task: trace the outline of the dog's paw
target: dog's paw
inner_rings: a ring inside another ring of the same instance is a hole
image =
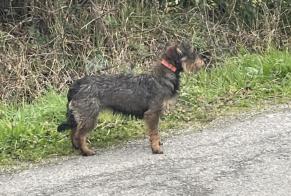
[[[163,150],[159,149],[161,148],[156,149],[152,148],[152,153],[155,154],[163,154]]]
[[[82,155],[85,156],[92,156],[96,154],[97,153],[93,150],[89,149],[85,151],[82,151]]]

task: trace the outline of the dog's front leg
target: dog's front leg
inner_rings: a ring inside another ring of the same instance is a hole
[[[147,110],[144,115],[144,119],[148,129],[149,134],[149,138],[151,146],[152,152],[155,154],[162,154],[163,152],[161,149],[160,144],[161,146],[160,136],[158,130],[159,117],[160,113],[159,111]]]

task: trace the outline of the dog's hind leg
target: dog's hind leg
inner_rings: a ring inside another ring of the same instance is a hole
[[[144,119],[148,129],[149,133],[151,148],[153,153],[156,154],[162,154],[163,152],[161,149],[160,144],[161,146],[160,136],[158,130],[158,125],[159,121],[160,111],[150,110],[149,110],[144,113]]]
[[[71,137],[73,146],[80,149],[83,155],[88,156],[94,155],[95,151],[89,148],[87,142],[87,136],[89,132],[95,128],[97,122],[97,118],[99,113],[99,107],[98,100],[95,98],[87,98],[83,100],[77,100],[71,101],[70,105],[70,109],[72,109],[74,117],[75,117],[77,126],[76,125],[76,129],[72,129],[72,133]]]
[[[79,140],[80,146],[81,151],[84,156],[90,156],[95,155],[95,151],[94,150],[89,148],[87,143],[87,139],[88,131],[84,130],[81,130],[80,132],[80,136]]]
[[[71,135],[71,139],[72,145],[75,149],[79,149],[80,148],[79,141],[79,134],[77,134],[77,128],[72,128]]]

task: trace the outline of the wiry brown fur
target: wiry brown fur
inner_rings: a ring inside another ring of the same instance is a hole
[[[197,71],[204,65],[201,57],[194,52],[191,46],[186,43],[182,43],[169,47],[162,56],[162,58],[177,69],[175,71],[171,70],[162,63],[158,63],[151,74],[131,75],[126,75],[122,74],[116,75],[109,75],[87,76],[75,81],[70,88],[68,93],[67,122],[62,123],[58,128],[58,132],[69,128],[72,130],[71,139],[74,147],[81,150],[82,154],[88,156],[93,155],[96,153],[87,146],[86,138],[88,133],[96,126],[98,114],[103,108],[108,108],[116,112],[135,116],[139,118],[143,118],[147,127],[149,135],[152,152],[156,154],[164,153],[161,148],[160,136],[158,130],[159,117],[167,104],[166,103],[175,98],[178,92],[180,83],[180,73],[183,71]]]

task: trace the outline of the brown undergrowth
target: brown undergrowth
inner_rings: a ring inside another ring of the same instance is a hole
[[[52,87],[60,91],[64,91],[72,80],[82,75],[100,72],[114,72],[118,71],[131,72],[136,72],[147,69],[170,41],[188,39],[201,52],[209,51],[217,62],[232,54],[245,49],[256,52],[261,52],[271,47],[280,49],[290,47],[290,6],[287,1],[281,1],[277,3],[270,1],[256,1],[252,2],[234,1],[187,1],[179,0],[177,5],[172,1],[137,1],[133,4],[130,0],[107,1],[94,0],[82,1],[52,1],[42,0],[30,1],[21,1],[19,6],[14,5],[17,1],[5,1],[1,4],[0,45],[0,100],[12,102],[30,101],[42,94]],[[5,2],[11,2],[5,6]]]

